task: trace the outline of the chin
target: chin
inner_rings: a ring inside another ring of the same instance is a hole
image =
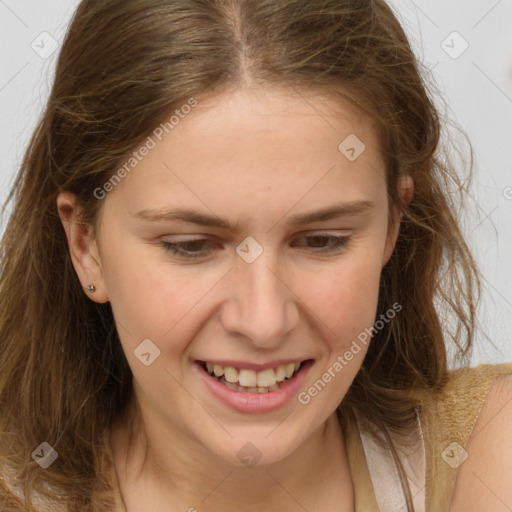
[[[295,452],[305,440],[304,427],[292,430],[284,428],[282,426],[274,425],[259,427],[252,426],[244,429],[243,434],[235,434],[227,425],[226,429],[234,436],[226,439],[221,444],[206,446],[209,450],[226,463],[240,468],[273,464],[282,461]],[[283,423],[287,422],[286,418]]]

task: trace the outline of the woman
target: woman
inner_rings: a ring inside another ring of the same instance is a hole
[[[192,511],[405,510],[476,510],[512,500],[506,472],[512,441],[505,428],[512,414],[503,407],[512,396],[512,363],[467,368],[473,338],[478,273],[454,214],[449,180],[459,181],[452,168],[437,153],[440,123],[403,30],[385,2],[349,1],[84,0],[77,9],[62,48],[48,105],[29,147],[11,196],[16,202],[2,241],[0,368],[2,510]],[[456,342],[463,369],[449,371],[446,352],[449,339]],[[494,492],[481,493],[475,482],[482,474]],[[499,455],[484,450],[489,441],[501,442]]]

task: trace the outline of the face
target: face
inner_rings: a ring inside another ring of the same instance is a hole
[[[203,99],[166,134],[130,172],[103,199],[99,228],[87,250],[73,258],[84,287],[93,282],[98,290],[90,298],[111,303],[122,345],[133,373],[135,395],[147,427],[165,430],[170,438],[195,446],[204,457],[217,456],[230,463],[241,464],[244,453],[239,451],[250,441],[262,464],[279,461],[296,450],[325,423],[342,400],[361,365],[368,347],[360,335],[375,324],[380,273],[393,251],[399,220],[389,225],[384,166],[372,121],[348,103],[335,105],[315,96],[247,90]],[[333,209],[338,213],[312,216],[313,212]]]

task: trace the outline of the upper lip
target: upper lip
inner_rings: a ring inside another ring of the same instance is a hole
[[[271,368],[275,368],[279,366],[289,364],[289,363],[304,362],[310,358],[290,358],[284,359],[277,360],[262,364],[258,364],[250,362],[245,361],[211,360],[203,359],[197,361],[207,363],[224,367],[232,367],[240,369],[250,369],[256,371],[262,371]]]

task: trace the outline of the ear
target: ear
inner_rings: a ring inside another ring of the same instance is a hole
[[[386,265],[390,259],[394,250],[399,233],[400,223],[403,214],[398,211],[395,207],[392,212],[392,219],[388,224],[388,230],[385,248],[383,253],[382,268]],[[409,175],[405,175],[398,178],[398,194],[401,202],[404,207],[409,203],[413,196],[414,190],[414,183],[413,178]]]
[[[57,200],[57,207],[67,238],[72,262],[79,279],[85,291],[93,301],[100,303],[108,302],[109,298],[104,280],[102,267],[98,247],[91,226],[81,223],[79,215],[79,210],[76,205],[76,196],[68,191],[59,193]],[[95,285],[96,291],[90,292],[86,287],[91,284]]]

